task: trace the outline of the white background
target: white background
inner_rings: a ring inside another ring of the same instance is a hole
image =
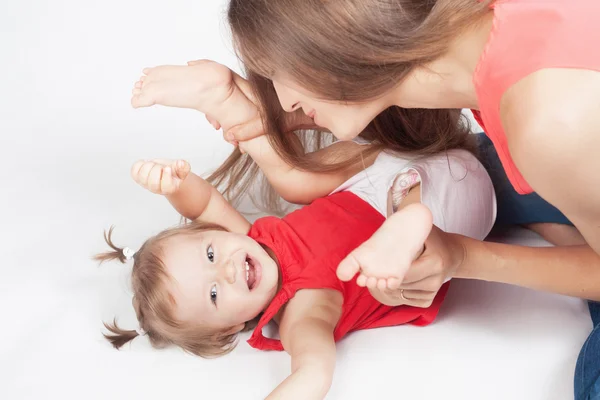
[[[204,360],[173,349],[159,351],[151,349],[143,338],[117,353],[101,338],[101,321],[118,316],[125,327],[135,327],[127,276],[129,267],[114,263],[98,268],[89,257],[103,249],[102,230],[115,223],[117,243],[137,248],[147,236],[179,221],[164,199],[144,192],[129,179],[129,167],[138,158],[187,158],[199,174],[215,167],[231,150],[198,113],[163,108],[135,111],[129,107],[130,90],[143,67],[166,63],[181,64],[198,57],[215,59],[237,69],[224,19],[226,1],[173,0],[169,1],[7,0],[0,2],[0,154],[2,159],[0,210],[0,399],[63,399],[262,398],[290,371],[288,355],[255,351],[243,341],[233,354],[217,360]],[[379,398],[434,399],[570,399],[576,355],[591,326],[583,301],[482,282],[455,282],[436,324],[426,328],[398,327],[353,334],[339,345],[338,366],[329,399]],[[537,243],[535,238],[524,237],[522,243]]]

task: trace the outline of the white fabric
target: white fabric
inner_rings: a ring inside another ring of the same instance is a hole
[[[382,152],[376,159],[373,165],[351,178],[331,193],[347,190],[354,193],[370,204],[384,216],[388,214],[388,194],[397,175],[414,169],[419,175],[421,182],[421,202],[431,210],[434,224],[443,231],[460,234],[482,240],[489,234],[496,217],[496,199],[492,183],[487,173],[479,161],[469,152],[462,150],[452,150],[431,156],[410,159],[397,154]]]
[[[180,220],[164,199],[146,192],[130,181],[129,168],[138,158],[187,158],[198,174],[215,167],[232,150],[202,117],[195,112],[160,108],[133,111],[128,104],[131,87],[143,66],[186,61],[197,58],[215,58],[231,66],[238,66],[228,39],[217,37],[225,31],[222,13],[226,1],[105,0],[100,2],[73,0],[0,1],[0,45],[3,61],[0,66],[0,151],[2,155],[0,211],[0,400],[69,400],[260,399],[290,372],[289,355],[257,351],[243,342],[232,354],[218,360],[205,360],[182,353],[179,349],[153,350],[144,336],[117,352],[101,337],[102,323],[116,316],[124,328],[136,328],[128,276],[131,266],[111,263],[99,267],[89,257],[105,248],[101,231],[115,224],[115,244],[138,249],[144,238]],[[455,281],[451,287],[437,323],[425,328],[406,326],[365,331],[350,335],[339,344],[336,371],[329,399],[563,400],[572,398],[572,380],[577,354],[591,327],[586,305],[580,300],[487,282]],[[528,245],[545,245],[536,237],[519,230],[502,240]]]

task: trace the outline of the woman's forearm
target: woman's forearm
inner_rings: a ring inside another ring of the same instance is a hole
[[[451,235],[464,250],[464,260],[458,268],[454,276],[458,278],[474,279],[511,284],[538,290],[556,293],[593,300],[600,300],[600,258],[589,246],[547,247],[538,248],[488,242],[484,242],[458,235]]]

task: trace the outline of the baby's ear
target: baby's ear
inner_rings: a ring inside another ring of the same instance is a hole
[[[231,335],[236,334],[244,330],[245,324],[243,323],[232,327],[225,332],[226,335]]]

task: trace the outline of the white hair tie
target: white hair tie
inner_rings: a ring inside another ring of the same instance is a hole
[[[135,253],[135,251],[130,248],[126,247],[124,249],[123,247],[122,253],[126,260],[130,260],[134,257]]]

